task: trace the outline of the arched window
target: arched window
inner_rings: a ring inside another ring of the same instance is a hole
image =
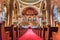
[[[36,21],[36,16],[34,16],[33,19],[33,21]]]
[[[1,20],[4,20],[2,21],[6,20],[6,18],[7,8],[4,4],[2,7],[2,15]]]
[[[58,21],[58,6],[56,5],[54,5],[53,12],[55,19],[55,21]]]
[[[32,20],[30,16],[28,19],[29,22]]]
[[[24,20],[23,18],[24,22],[28,21],[26,19],[26,16],[24,16]]]

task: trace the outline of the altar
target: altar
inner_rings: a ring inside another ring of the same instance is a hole
[[[32,28],[38,28],[39,25],[38,20],[38,12],[35,8],[31,7],[27,7],[23,9],[22,14],[22,20],[20,24],[22,27],[23,28],[28,28],[30,26]]]

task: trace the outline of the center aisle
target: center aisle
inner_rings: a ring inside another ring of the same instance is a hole
[[[26,33],[21,37],[17,40],[42,40],[42,38],[41,38],[36,34],[31,30],[33,29],[28,29]]]

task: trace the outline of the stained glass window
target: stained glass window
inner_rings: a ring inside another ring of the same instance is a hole
[[[36,16],[34,16],[33,21],[36,21]]]
[[[29,23],[31,21],[31,17],[29,17],[28,19]]]
[[[26,16],[24,16],[24,22],[28,21],[26,20]]]
[[[58,19],[58,7],[59,6],[55,5],[53,10],[54,18],[55,16],[55,21],[59,20]]]
[[[60,13],[58,13],[58,20],[60,23]]]
[[[7,9],[5,5],[2,6],[2,11],[1,20],[3,20],[3,22],[6,18]]]

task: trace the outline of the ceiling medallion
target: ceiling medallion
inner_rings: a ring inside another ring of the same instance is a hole
[[[25,4],[29,4],[28,5],[30,4],[31,5],[39,3],[41,0],[21,0],[19,1]]]

